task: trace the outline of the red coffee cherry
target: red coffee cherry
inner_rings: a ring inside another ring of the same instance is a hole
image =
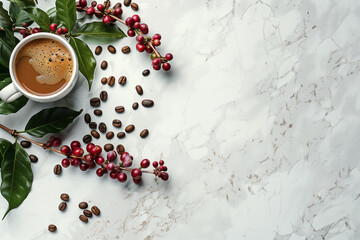
[[[55,138],[52,142],[52,146],[55,147],[56,147],[60,146],[62,142],[60,138]]]
[[[110,178],[115,179],[117,178],[118,174],[116,170],[114,170],[110,172]]]
[[[107,164],[106,167],[107,170],[112,171],[113,170],[115,166],[114,163],[111,162]]]
[[[57,31],[57,32],[60,36],[62,33],[62,28],[58,28]]]
[[[84,8],[85,7],[87,6],[87,1],[85,0],[79,0],[79,2],[80,6]]]
[[[117,178],[119,182],[123,183],[124,182],[127,180],[127,175],[125,173],[121,173],[119,174],[118,174]]]
[[[167,181],[169,178],[169,177],[168,173],[162,173],[161,178],[163,181]]]
[[[75,167],[79,166],[80,162],[80,160],[76,158],[72,158],[74,159],[70,159],[70,164]]]
[[[160,34],[156,34],[153,36],[153,40],[157,39],[160,40],[161,40],[161,35]]]
[[[139,52],[144,52],[145,50],[145,45],[140,43],[137,43],[136,47]]]
[[[141,177],[139,178],[133,178],[133,182],[136,184],[140,184],[141,182]]]
[[[95,8],[97,4],[97,2],[96,1],[92,1],[91,4],[91,6]]]
[[[111,151],[107,153],[107,160],[110,161],[114,161],[116,159],[117,155],[115,151]]]
[[[161,65],[153,65],[153,69],[157,71],[161,69]]]
[[[144,23],[140,25],[140,30],[143,34],[147,34],[149,30],[147,24]]]
[[[115,7],[113,14],[116,16],[122,15],[123,11],[122,8],[118,7],[116,9]]]
[[[171,69],[171,65],[168,63],[164,63],[162,66],[163,70],[165,71],[169,71]]]
[[[32,31],[33,34],[40,32],[41,32],[43,31],[39,28],[33,28]]]
[[[104,15],[103,22],[103,23],[107,25],[111,23],[112,20],[111,17],[106,15],[105,17]]]
[[[98,4],[97,7],[98,10],[102,12],[103,11],[105,10],[105,6],[102,4]]]
[[[134,30],[130,29],[127,31],[128,36],[130,37],[134,37],[136,34]]]
[[[90,7],[86,10],[86,14],[90,16],[93,16],[91,15],[95,14],[95,8],[94,7]]]
[[[72,152],[73,155],[77,157],[81,157],[84,153],[84,150],[81,148],[75,148]]]
[[[159,39],[154,39],[153,41],[153,45],[156,46],[160,46],[161,43]]]
[[[65,145],[63,145],[60,149],[61,153],[66,156],[68,156],[70,154],[71,150],[69,146]]]
[[[149,167],[150,163],[151,162],[147,159],[143,159],[141,162],[141,164],[140,164],[142,168],[146,168]]]
[[[84,160],[88,163],[94,162],[93,161],[94,157],[90,154],[86,154],[88,155],[85,155]]]
[[[62,31],[65,35],[68,31],[64,26],[62,29]]]
[[[97,176],[102,177],[103,176],[105,172],[103,168],[98,168],[96,171]]]
[[[88,165],[84,163],[81,163],[80,166],[80,170],[82,171],[86,171],[88,169]]]
[[[105,162],[105,159],[103,157],[99,156],[95,159],[96,164],[101,165]]]
[[[95,145],[94,143],[89,143],[86,147],[87,152],[89,152],[90,154],[91,149],[96,146]]]
[[[136,168],[132,170],[131,175],[133,178],[137,179],[141,178],[142,174],[141,170],[137,168]]]
[[[173,55],[171,53],[167,53],[165,56],[165,58],[169,61],[171,61],[173,59]]]
[[[140,29],[140,22],[136,22],[133,24],[133,28],[138,29]]]
[[[153,50],[150,46],[151,45],[146,45],[146,49],[145,49],[148,54],[150,54],[154,51]]]
[[[70,160],[67,158],[66,158],[62,160],[61,165],[65,168],[69,167],[70,163]]]
[[[161,63],[161,62],[159,58],[155,58],[154,60],[153,58],[152,64],[155,65],[160,65]]]
[[[145,39],[144,36],[140,35],[136,37],[137,42],[140,43],[144,43]]]
[[[164,165],[164,161],[162,160],[160,160],[159,163],[161,166]]]
[[[125,22],[128,27],[132,27],[134,23],[134,20],[130,17],[126,19]]]
[[[158,164],[157,160],[156,162],[155,160],[152,164],[154,168],[157,168]]]
[[[96,145],[96,146],[92,148],[90,153],[94,156],[99,156],[101,154],[102,150],[102,148],[100,146]]]
[[[135,22],[140,22],[141,20],[139,16],[137,15],[133,15],[132,18],[134,21]]]
[[[70,145],[72,149],[78,148],[82,146],[81,145],[80,142],[75,140],[76,141],[72,141]]]
[[[57,24],[53,23],[49,25],[51,26],[49,27],[51,32],[55,32],[55,31],[57,28]]]

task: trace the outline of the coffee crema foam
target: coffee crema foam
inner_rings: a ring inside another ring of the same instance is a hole
[[[63,80],[67,82],[69,81],[72,75],[73,69],[73,64],[69,50],[63,45],[59,42],[51,39],[47,39],[37,39],[30,42],[25,45],[27,46],[20,50],[17,56],[18,59],[25,57],[27,58],[29,63],[39,75],[36,78],[37,82],[41,84],[54,85],[58,83]]]

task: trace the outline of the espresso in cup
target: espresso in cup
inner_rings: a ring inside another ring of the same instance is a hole
[[[47,96],[52,95],[64,89],[71,79],[74,69],[73,59],[68,49],[61,43],[53,39],[45,38],[38,38],[40,39],[35,39],[25,44],[19,51],[15,59],[15,67],[14,71],[19,85],[30,93],[39,96]]]

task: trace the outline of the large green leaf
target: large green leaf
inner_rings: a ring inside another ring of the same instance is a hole
[[[4,160],[2,161],[1,174],[2,183],[1,184],[1,193],[6,200],[8,201],[9,205],[7,210],[3,218],[4,219],[8,212],[17,207],[25,200],[30,191],[33,179],[33,175],[28,155],[24,149],[16,142],[9,147],[6,151],[4,155]]]
[[[76,20],[76,8],[75,1],[73,0],[56,0],[56,7],[57,17],[63,24],[67,29],[70,32],[73,28],[75,24]]]
[[[0,138],[0,167],[1,169],[1,165],[4,158],[4,155],[6,151],[8,148],[9,147],[12,145],[11,142],[7,141],[9,140],[3,139]]]
[[[25,132],[35,137],[39,138],[49,133],[58,133],[65,129],[70,123],[72,123],[75,118],[81,114],[82,110],[78,111],[73,110],[65,107],[57,107],[53,108],[45,109],[32,116],[28,122],[25,128]]]
[[[25,106],[28,101],[28,100],[25,96],[21,96],[21,97],[10,103],[3,102],[0,98],[0,114],[5,115],[18,112],[21,108]],[[11,79],[10,78],[6,78],[4,81],[0,81],[0,90],[11,83]]]
[[[17,4],[13,2],[10,2],[9,11],[10,16],[15,26],[21,26],[21,25],[24,21],[29,27],[33,22],[29,17],[25,11],[23,11],[21,7]]]
[[[23,9],[31,19],[37,23],[41,28],[42,30],[46,31],[50,31],[49,29],[50,23],[50,19],[47,13],[42,10],[38,8],[32,7],[28,7]]]
[[[94,76],[94,73],[96,65],[96,61],[94,56],[92,52],[86,43],[79,39],[72,37],[70,39],[70,45],[72,46],[76,53],[78,59],[80,72],[85,76],[88,82],[89,88],[90,90]]]
[[[12,28],[12,22],[9,16],[7,11],[3,8],[3,4],[4,3],[0,2],[0,27],[11,30]]]
[[[125,33],[116,25],[115,24],[107,25],[106,25],[101,22],[93,22],[85,24],[74,34],[79,35],[81,34],[96,37],[102,37],[119,38],[126,37]]]
[[[50,18],[51,23],[55,23],[59,24],[60,22],[57,17],[56,8],[57,7],[52,7],[54,8],[51,8],[46,12]]]
[[[22,8],[27,7],[31,7],[35,6],[35,4],[34,0],[10,0],[10,2],[13,2],[17,4]]]

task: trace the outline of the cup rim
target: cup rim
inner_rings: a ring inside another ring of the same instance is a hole
[[[41,32],[29,36],[19,42],[14,49],[11,55],[9,63],[9,69],[12,82],[19,91],[24,95],[30,99],[37,101],[49,101],[53,100],[57,98],[61,95],[67,92],[68,89],[72,87],[73,83],[78,77],[78,72],[79,68],[77,56],[74,50],[68,42],[62,37],[54,34]],[[15,72],[15,60],[20,49],[29,42],[40,38],[44,38],[56,40],[62,44],[67,48],[71,55],[73,60],[73,72],[71,77],[69,81],[63,89],[56,93],[51,95],[44,96],[40,96],[30,93],[19,84]]]

